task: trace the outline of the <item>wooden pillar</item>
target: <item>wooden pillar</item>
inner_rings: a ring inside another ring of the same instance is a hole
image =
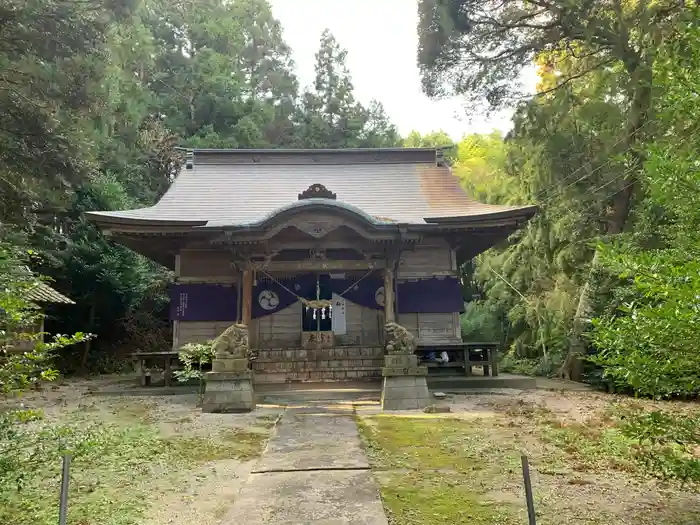
[[[243,271],[242,294],[242,324],[243,324],[249,327],[252,319],[252,299],[253,277],[253,269],[247,269]]]
[[[384,276],[384,294],[385,322],[395,322],[395,306],[394,283],[394,273],[392,269],[386,268]]]
[[[173,320],[172,333],[173,333],[172,346],[172,350],[178,350],[180,346],[179,339],[180,341],[180,322],[177,320]],[[181,254],[178,252],[175,256],[175,277],[176,283],[178,280],[181,276]],[[142,367],[143,369],[143,363],[141,363]]]
[[[236,324],[242,324],[242,312],[243,294],[242,290],[243,286],[243,279],[244,271],[238,270],[236,278],[237,289],[236,304]]]

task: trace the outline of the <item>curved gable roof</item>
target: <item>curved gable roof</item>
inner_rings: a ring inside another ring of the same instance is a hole
[[[533,206],[513,207],[482,204],[468,197],[449,168],[438,163],[438,149],[380,149],[367,150],[195,150],[187,169],[183,169],[167,192],[155,206],[135,210],[87,213],[90,217],[101,222],[142,224],[146,223],[189,226],[202,225],[221,227],[259,225],[279,212],[299,205],[298,195],[314,184],[321,184],[338,196],[335,203],[368,218],[376,224],[422,224],[463,219],[474,220],[480,218],[531,217],[537,209]]]

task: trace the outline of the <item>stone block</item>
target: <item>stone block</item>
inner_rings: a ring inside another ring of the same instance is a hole
[[[220,382],[232,381],[245,380],[252,380],[253,374],[252,370],[242,370],[244,371],[232,372],[216,372],[212,371],[205,374],[207,382],[211,381]]]
[[[212,362],[212,372],[239,372],[248,370],[249,366],[249,362],[248,359],[242,358],[215,358]]]
[[[381,398],[381,404],[382,410],[416,410],[426,408],[430,403],[430,398],[425,375],[401,375],[397,376],[384,376]]]
[[[397,368],[383,367],[381,370],[382,376],[387,377],[414,376],[422,376],[424,377],[428,375],[428,371],[427,367],[423,366],[418,366],[413,368]]]
[[[375,358],[381,358],[385,355],[384,352],[384,348],[382,347],[373,347],[372,350],[372,357]]]
[[[392,381],[387,383],[387,388],[398,388],[411,387],[415,386],[416,382],[416,376],[398,376],[394,377]]]
[[[243,372],[211,372],[206,374],[206,386],[203,401],[202,411],[212,413],[224,413],[247,412],[254,410],[256,405],[253,384],[253,378],[250,369]]]
[[[418,356],[414,354],[394,354],[392,355],[386,355],[384,358],[384,366],[390,368],[414,368],[418,366]]]

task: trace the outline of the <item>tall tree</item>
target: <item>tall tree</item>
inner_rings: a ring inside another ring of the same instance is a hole
[[[231,5],[231,14],[238,22],[244,42],[241,52],[237,55],[236,70],[241,77],[243,95],[247,102],[249,115],[261,115],[261,125],[265,139],[271,146],[284,146],[290,142],[293,131],[292,117],[298,92],[298,83],[293,71],[294,64],[291,58],[291,50],[283,39],[281,23],[273,17],[271,8],[267,0],[238,0]]]
[[[20,1],[10,0],[0,5],[0,69],[2,76],[0,83],[0,220],[22,224],[32,220],[29,211],[50,201],[60,203],[69,193],[70,185],[87,176],[92,168],[91,157],[84,154],[90,137],[83,131],[82,120],[90,110],[98,109],[98,102],[92,94],[102,70],[106,37],[110,23],[127,15],[130,5],[126,2],[84,2],[68,0],[44,1],[40,0]]]
[[[351,77],[346,65],[347,51],[340,46],[329,30],[322,32],[319,49],[316,54],[315,77],[313,88],[304,91],[297,113],[297,139],[299,144],[309,148],[374,147],[397,145],[399,139],[395,127],[391,125],[380,103],[374,101],[367,110],[355,98]]]
[[[157,9],[148,10],[148,22],[153,34],[156,50],[156,64],[149,82],[167,127],[176,130],[188,145],[203,147],[267,147],[284,145],[293,133],[291,119],[297,94],[297,83],[291,58],[291,51],[283,39],[281,26],[273,16],[267,0],[252,0],[189,2],[181,4],[159,3],[155,0]]]
[[[673,1],[625,3],[595,1],[582,3],[565,0],[527,1],[421,0],[419,30],[420,38],[419,57],[425,91],[431,95],[454,93],[464,94],[471,100],[496,108],[522,97],[517,81],[522,69],[538,57],[549,57],[551,67],[560,73],[554,85],[543,90],[540,94],[552,93],[590,73],[613,69],[625,78],[620,84],[624,107],[625,123],[619,142],[623,144],[629,168],[616,185],[618,190],[613,197],[604,233],[615,235],[623,231],[631,209],[632,198],[643,160],[642,139],[649,132],[649,113],[652,103],[652,74],[657,46],[672,32],[673,20],[684,10],[683,3]],[[579,356],[584,352],[581,336],[590,308],[590,278],[581,289],[570,346],[570,357],[561,371],[564,376],[580,376]],[[559,67],[560,61],[567,65],[563,72]],[[591,267],[597,266],[595,256]]]
[[[700,391],[700,354],[697,349],[698,329],[698,299],[700,292],[699,268],[700,180],[698,169],[699,128],[697,116],[700,112],[697,94],[700,84],[694,72],[700,65],[700,28],[696,12],[678,19],[674,39],[668,39],[659,47],[654,72],[655,112],[658,137],[646,147],[647,156],[641,182],[647,190],[646,198],[636,209],[638,227],[603,252],[603,263],[617,276],[615,295],[599,311],[591,336],[598,351],[594,361],[602,366],[605,379],[614,387],[644,395],[657,396],[696,396]]]

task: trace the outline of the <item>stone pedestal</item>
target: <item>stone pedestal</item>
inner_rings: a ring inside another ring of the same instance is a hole
[[[418,365],[416,355],[385,355],[385,365],[382,369],[383,382],[381,398],[381,410],[400,410],[423,409],[430,404],[430,398],[426,380],[427,372],[427,367]]]
[[[212,371],[206,374],[206,384],[202,408],[203,412],[222,413],[248,412],[255,409],[255,398],[253,386],[253,373],[248,367],[249,359],[233,358],[215,358],[212,363]]]

